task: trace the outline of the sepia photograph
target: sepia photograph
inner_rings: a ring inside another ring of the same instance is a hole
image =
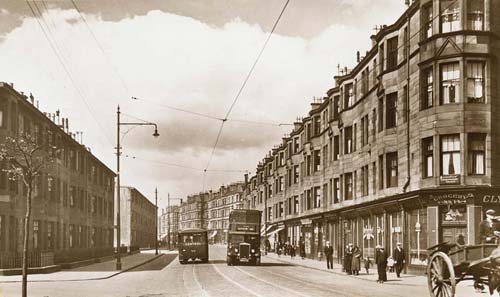
[[[316,297],[500,297],[500,0],[0,0],[0,297]]]

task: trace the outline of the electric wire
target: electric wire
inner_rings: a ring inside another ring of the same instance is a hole
[[[85,97],[82,90],[77,86],[76,82],[68,68],[63,60],[62,53],[59,47],[55,44],[57,41],[52,35],[51,31],[42,15],[38,6],[34,0],[33,4],[42,17],[42,22],[36,13],[35,10],[28,0],[25,1],[34,17],[40,28],[44,36],[48,42],[53,52],[64,71],[67,77],[73,86],[77,95],[81,99],[97,125],[101,133],[110,144],[113,145],[111,140],[108,135],[104,132],[105,130],[96,117]],[[42,23],[43,22],[47,28],[47,31]]]
[[[83,15],[80,9],[74,0],[70,0],[70,1],[80,17],[96,44],[99,49],[105,58],[109,65],[112,70],[116,75],[127,94],[130,94],[130,91],[124,79],[120,74],[113,63],[112,63],[110,58],[99,41],[86,19]]]
[[[185,109],[172,106],[155,102],[141,98],[139,98],[134,96],[130,98],[133,100],[141,101],[152,104],[169,109],[174,110],[185,113],[202,117],[210,119],[220,121],[224,121],[222,120],[224,119],[213,116],[206,114],[201,113]]]

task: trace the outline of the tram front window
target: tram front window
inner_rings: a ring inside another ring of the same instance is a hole
[[[183,234],[181,239],[183,244],[186,245],[197,245],[206,244],[206,237],[202,234],[185,234],[184,236]]]

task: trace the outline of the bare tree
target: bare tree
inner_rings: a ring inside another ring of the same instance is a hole
[[[8,175],[11,180],[22,181],[27,190],[26,193],[26,209],[24,222],[23,245],[22,280],[22,296],[27,297],[28,254],[29,246],[29,231],[31,212],[33,191],[37,177],[40,176],[45,167],[52,161],[50,155],[41,142],[29,135],[14,137],[6,137],[4,142],[0,146],[0,160],[5,162],[7,168],[4,170]]]

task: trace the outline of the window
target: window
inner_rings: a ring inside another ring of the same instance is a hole
[[[341,191],[340,182],[340,178],[335,178],[333,181],[333,199],[334,203],[338,203],[340,201],[341,197]]]
[[[40,234],[39,229],[40,225],[40,221],[36,220],[34,221],[33,222],[33,249],[35,249],[35,250],[39,248],[40,240]]]
[[[347,173],[344,175],[345,183],[344,187],[345,189],[345,200],[352,200],[353,196],[353,177],[352,173]]]
[[[333,157],[334,160],[338,160],[340,156],[340,139],[339,135],[335,135],[333,138]]]
[[[485,103],[484,88],[484,63],[480,62],[467,62],[467,98],[469,103]]]
[[[384,128],[383,121],[383,110],[384,100],[382,96],[378,101],[378,132],[384,131],[383,130],[383,126]]]
[[[320,116],[315,116],[313,119],[313,136],[318,136],[320,134],[321,130],[321,120]]]
[[[350,107],[354,104],[354,93],[353,84],[349,84],[345,86],[344,99],[344,109],[346,109]]]
[[[314,172],[316,172],[320,170],[321,168],[321,151],[319,150],[314,150],[313,152]]]
[[[425,178],[432,177],[434,176],[433,165],[433,137],[429,137],[422,140],[422,148],[423,170],[423,177]]]
[[[299,181],[299,167],[298,165],[294,165],[293,174],[293,180],[294,184],[298,183]]]
[[[398,159],[397,152],[393,152],[391,153],[387,153],[386,156],[386,162],[387,170],[386,168],[387,178],[387,186],[388,188],[393,187],[397,187],[398,185]]]
[[[423,71],[422,80],[422,109],[426,109],[432,107],[433,105],[433,69],[434,68],[430,67]]]
[[[369,90],[369,67],[366,68],[366,69],[362,71],[361,84],[361,92],[360,97],[361,97],[367,94]]]
[[[368,165],[361,167],[361,180],[362,196],[367,196],[368,194],[368,184],[369,186],[368,180],[369,172]]]
[[[309,210],[313,207],[312,206],[311,190],[306,190],[306,206],[307,210]]]
[[[459,174],[461,173],[460,146],[460,136],[457,134],[453,135],[445,135],[441,137],[441,173],[443,176]]]
[[[484,0],[468,0],[467,4],[468,14],[467,19],[468,25],[468,29],[471,30],[484,30]]]
[[[299,211],[299,196],[294,196],[294,214],[298,213]]]
[[[350,126],[345,128],[345,132],[344,138],[345,136],[344,147],[344,153],[347,154],[351,153],[353,148],[352,135],[352,126]]]
[[[459,62],[453,63],[445,64],[441,66],[441,104],[447,104],[460,102],[460,77]]]
[[[486,134],[468,134],[468,173],[472,175],[485,175],[485,140]]]
[[[387,58],[387,71],[391,71],[398,67],[397,66],[398,62],[398,36],[388,39],[387,44],[387,51],[388,49]]]
[[[433,34],[433,8],[432,3],[428,3],[427,5],[423,6],[422,11],[422,17],[423,31],[422,29],[424,39],[426,39],[432,36]]]
[[[5,114],[6,108],[4,103],[0,103],[0,128],[5,128],[6,124],[6,119]]]
[[[294,137],[293,140],[293,151],[295,154],[299,152],[300,148],[299,137]]]
[[[378,159],[379,167],[379,189],[383,189],[384,187],[384,162],[383,164],[384,159],[384,155],[380,155]]]
[[[320,187],[315,187],[313,188],[314,200],[314,208],[320,208],[321,206],[321,191]]]
[[[440,11],[442,11],[440,18],[441,28],[441,32],[444,33],[460,30],[460,18],[459,1],[453,0],[441,0],[441,6]]]
[[[338,119],[340,111],[340,96],[334,96],[333,102],[334,100],[333,115],[333,119]]]
[[[386,129],[392,128],[396,126],[397,122],[397,92],[389,94],[386,97]]]
[[[369,122],[368,115],[365,115],[361,120],[361,145],[362,147],[368,144],[368,140],[369,132],[368,133],[369,127]]]

